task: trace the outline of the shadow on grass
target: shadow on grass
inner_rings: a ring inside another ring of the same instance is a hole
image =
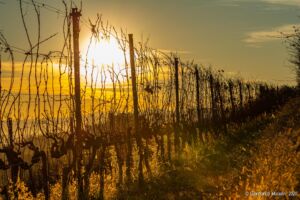
[[[250,159],[258,149],[256,142],[261,136],[265,134],[264,130],[268,130],[268,132],[278,133],[285,127],[297,127],[297,121],[300,120],[300,103],[299,98],[292,100],[286,105],[281,108],[279,112],[272,114],[264,114],[256,118],[242,124],[228,126],[228,134],[223,137],[216,140],[210,145],[205,144],[201,144],[193,148],[197,155],[198,159],[194,159],[186,158],[183,153],[179,158],[174,160],[169,164],[160,167],[160,175],[151,179],[146,181],[145,185],[140,189],[137,183],[134,183],[125,190],[120,190],[116,199],[149,199],[153,200],[168,199],[172,200],[207,199],[218,199],[222,193],[226,192],[238,185],[241,178],[241,169],[249,164],[249,169],[251,166]],[[222,188],[227,181],[229,185],[228,188]]]

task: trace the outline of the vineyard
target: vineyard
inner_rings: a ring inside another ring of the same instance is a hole
[[[167,53],[148,47],[148,41],[134,42],[133,35],[117,29],[103,20],[101,15],[97,16],[95,21],[86,20],[79,10],[70,8],[64,1],[65,11],[58,13],[65,18],[61,31],[64,39],[59,51],[53,50],[42,52],[43,45],[56,39],[56,34],[41,39],[41,10],[50,8],[33,1],[20,1],[20,8],[24,30],[29,48],[25,49],[11,45],[0,31],[0,189],[2,197],[8,199],[122,199],[122,192],[130,191],[131,187],[145,188],[148,181],[158,176],[161,169],[175,167],[178,159],[187,157],[197,149],[230,135],[234,127],[239,127],[261,115],[268,115],[284,104],[292,97],[296,96],[295,89],[285,86],[276,86],[261,82],[246,81],[241,78],[228,77],[223,70],[218,70],[188,61],[181,60],[176,53]],[[98,55],[93,52],[93,45],[111,42],[118,46],[119,55],[111,57],[116,62],[98,63],[108,55]],[[37,20],[36,29],[36,38],[32,40],[23,9],[25,4],[30,4]],[[90,33],[88,49],[84,52],[79,49],[80,24],[89,27]]]

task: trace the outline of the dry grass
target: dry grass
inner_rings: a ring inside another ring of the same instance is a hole
[[[148,179],[146,186],[142,190],[138,188],[135,182],[123,191],[118,191],[115,184],[116,180],[112,180],[112,177],[106,175],[105,195],[106,199],[115,199],[121,197],[125,199],[244,199],[299,199],[300,179],[300,154],[299,150],[300,142],[300,128],[297,121],[300,121],[300,103],[299,99],[295,99],[281,109],[281,111],[273,115],[265,115],[258,118],[239,127],[233,127],[228,137],[203,144],[199,146],[187,146],[183,151],[182,155],[171,164],[164,166],[157,160],[155,156],[151,160],[151,167],[154,173],[152,177]],[[19,199],[44,199],[43,194],[38,194],[37,198],[33,198],[25,184],[19,181],[17,187],[19,194]],[[99,174],[93,173],[90,179],[90,197],[97,199],[99,191]],[[51,200],[61,199],[61,185],[58,183],[51,186]],[[69,189],[71,199],[76,199],[76,186],[75,182],[71,182]],[[13,196],[12,187],[10,187],[10,195]]]

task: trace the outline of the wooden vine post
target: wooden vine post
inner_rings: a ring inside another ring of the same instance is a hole
[[[213,127],[216,121],[216,106],[215,95],[215,91],[214,86],[215,88],[215,82],[212,74],[210,74],[209,77],[210,92],[211,96],[211,103],[212,119],[212,125]]]
[[[76,168],[77,182],[78,186],[77,187],[78,199],[82,199],[84,197],[83,190],[83,182],[81,173],[82,165],[82,151],[81,135],[82,129],[81,125],[82,121],[81,108],[81,104],[80,83],[80,67],[79,46],[79,33],[80,31],[79,24],[81,13],[77,8],[72,8],[71,17],[72,17],[73,31],[73,35],[74,61],[75,95],[75,116],[76,120],[75,127],[75,143],[76,147],[75,154],[77,154],[73,157],[76,159]]]
[[[138,169],[139,173],[138,177],[140,186],[143,185],[144,181],[143,168],[143,148],[142,139],[141,135],[139,131],[140,127],[139,122],[138,100],[138,95],[136,79],[135,61],[134,56],[134,51],[133,34],[128,34],[129,38],[130,58],[131,72],[132,86],[133,104],[134,120],[135,136],[136,138],[139,151],[139,164]]]
[[[176,104],[175,113],[176,117],[175,132],[175,142],[174,140],[175,146],[175,152],[179,153],[179,134],[180,116],[179,93],[179,61],[177,57],[176,56],[174,60],[175,66],[175,98]]]
[[[198,127],[200,127],[201,120],[201,116],[200,101],[200,79],[198,67],[199,66],[195,65],[195,72],[196,88],[196,101],[197,113]]]
[[[239,88],[239,92],[240,104],[240,111],[241,109],[242,111],[244,102],[243,97],[243,85],[242,81],[239,81],[238,84]]]
[[[231,118],[235,118],[236,109],[235,106],[234,91],[233,92],[234,86],[233,82],[234,81],[230,80],[228,82],[228,87],[230,96],[231,112]]]

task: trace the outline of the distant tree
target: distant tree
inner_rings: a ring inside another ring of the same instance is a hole
[[[288,50],[290,54],[290,61],[295,67],[296,76],[296,80],[298,85],[298,88],[300,88],[300,27],[298,26],[293,26],[293,32],[291,33],[282,33],[282,34],[286,41],[288,45]]]

